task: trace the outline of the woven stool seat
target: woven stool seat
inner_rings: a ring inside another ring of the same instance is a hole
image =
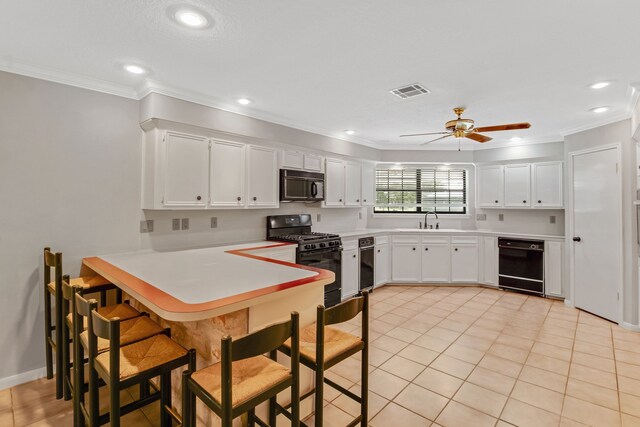
[[[163,332],[164,328],[146,316],[140,316],[120,322],[120,345],[123,346],[155,336]],[[97,348],[99,353],[109,350],[109,340],[99,337],[97,339]],[[85,331],[80,334],[80,339],[83,345],[88,348],[88,331]]]
[[[122,321],[134,318],[140,316],[140,312],[131,306],[131,305],[124,303],[101,307],[96,310],[99,314],[109,319],[119,318]],[[68,323],[71,327],[73,324],[73,316],[70,312],[66,317]],[[86,329],[88,326],[88,321],[86,317],[83,320],[83,329]]]
[[[362,338],[342,331],[336,328],[326,326],[324,329],[324,360],[326,361],[357,347],[362,344]],[[316,335],[317,325],[314,323],[300,330],[300,352],[301,356],[315,362],[316,358],[316,346],[317,340]],[[287,340],[283,346],[290,347],[290,340]]]
[[[108,280],[100,276],[80,276],[82,277],[70,278],[70,286],[79,286],[86,290],[91,288],[111,284]],[[47,286],[51,293],[55,293],[55,282],[50,282]]]

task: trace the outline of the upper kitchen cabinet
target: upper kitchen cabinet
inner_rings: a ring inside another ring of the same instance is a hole
[[[563,201],[563,162],[555,162],[537,163],[532,165],[533,197],[532,205],[537,208],[562,208],[564,204]]]
[[[274,208],[279,206],[278,195],[278,180],[277,157],[277,151],[271,147],[252,146],[248,146],[247,166],[248,188],[248,207],[265,208]]]
[[[353,207],[360,206],[361,202],[361,196],[362,172],[360,163],[350,162],[345,163],[345,206]]]
[[[361,167],[362,172],[361,177],[361,206],[375,206],[375,165],[370,163],[363,163]]]
[[[235,142],[214,140],[212,143],[212,153],[210,177],[211,198],[210,203],[210,207],[244,207],[246,202],[245,197],[245,173],[246,155],[245,144]]]
[[[337,206],[344,206],[345,194],[345,163],[341,160],[327,158],[325,166],[325,198],[324,205],[328,207]]]
[[[504,168],[504,207],[531,207],[531,164],[516,164],[514,165],[506,165]]]
[[[321,172],[323,164],[321,156],[315,154],[305,153],[301,151],[291,150],[283,150],[282,153],[281,167],[285,169],[305,170],[315,172]]]
[[[500,165],[495,166],[486,166],[477,168],[478,186],[478,203],[479,207],[504,207],[504,166]]]
[[[303,157],[303,169],[308,171],[317,172],[322,172],[323,163],[323,159],[321,156],[313,154],[305,153]]]

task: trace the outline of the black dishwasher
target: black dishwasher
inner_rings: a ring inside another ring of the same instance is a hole
[[[499,287],[501,288],[543,295],[545,291],[544,286],[544,242],[536,240],[529,240],[505,238],[498,238],[499,258]]]
[[[375,245],[373,237],[366,237],[364,238],[360,238],[358,242],[360,259],[359,284],[359,293],[366,289],[367,290],[372,290],[374,285],[375,277],[375,256],[374,249]]]

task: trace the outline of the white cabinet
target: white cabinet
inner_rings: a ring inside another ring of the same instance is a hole
[[[392,237],[392,280],[395,282],[403,282],[408,283],[421,281],[421,265],[420,236],[413,236],[401,235]]]
[[[360,206],[361,180],[361,167],[360,163],[348,162],[345,165],[345,206]]]
[[[563,248],[564,246],[563,242],[547,241],[545,243],[544,263],[545,269],[545,293],[548,295],[560,297],[562,296],[562,281],[563,269],[562,269],[564,254]]]
[[[531,164],[517,164],[515,165],[506,165],[504,168],[504,206],[509,207],[531,207]]]
[[[375,286],[383,285],[389,282],[390,278],[390,261],[389,244],[376,244],[375,249],[375,259],[374,263],[375,267]]]
[[[496,166],[486,166],[478,168],[477,172],[478,182],[478,203],[479,207],[500,207],[504,206],[504,167],[500,165]]]
[[[164,189],[163,206],[168,207],[206,207],[208,192],[209,143],[206,138],[171,132],[167,132],[164,139],[166,150],[165,183]]]
[[[282,160],[281,164],[282,168],[287,169],[303,169],[304,165],[304,155],[301,151],[287,150],[282,150]]]
[[[546,162],[544,163],[537,163],[532,165],[532,174],[533,188],[532,205],[537,208],[559,208],[563,207],[563,162]]]
[[[375,206],[375,165],[367,163],[362,163],[361,188],[361,206]]]
[[[454,283],[461,283],[468,282],[477,283],[479,279],[479,261],[478,238],[473,235],[468,237],[453,237],[451,243],[451,281]]]
[[[341,269],[342,275],[341,279],[342,293],[342,299],[350,297],[358,293],[359,285],[358,287],[359,275],[359,265],[358,248],[352,249],[344,250],[342,256],[342,265]]]
[[[482,278],[481,282],[486,284],[498,286],[498,255],[497,238],[492,236],[483,236],[481,241],[482,265]]]
[[[246,160],[245,144],[235,142],[212,140],[211,158],[210,185],[211,192],[210,199],[210,206],[215,207],[244,207],[246,202],[245,198]]]
[[[303,168],[308,171],[318,172],[322,172],[322,157],[318,155],[305,153],[303,161]]]
[[[342,160],[326,158],[325,175],[325,200],[324,202],[325,206],[344,206],[345,192],[345,166]]]
[[[253,146],[248,146],[247,171],[248,189],[247,194],[249,207],[263,208],[278,207],[279,203],[277,193],[278,174],[277,163],[277,151],[271,147]]]
[[[422,282],[433,283],[441,282],[445,283],[450,281],[451,266],[450,243],[434,243],[424,242],[421,247],[422,259],[421,265],[422,269]]]

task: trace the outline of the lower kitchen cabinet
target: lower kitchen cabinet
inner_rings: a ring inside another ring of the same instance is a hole
[[[420,282],[421,276],[421,264],[420,243],[393,243],[392,248],[392,280],[395,282],[403,282],[405,283]]]
[[[390,282],[390,260],[389,245],[387,244],[375,245],[375,287]]]
[[[562,268],[564,255],[563,242],[547,241],[545,243],[544,263],[545,285],[545,295],[560,297],[563,295],[562,288],[562,280],[563,270]]]
[[[342,293],[342,299],[350,297],[358,293],[359,285],[358,287],[359,277],[359,264],[358,249],[345,249],[342,254],[342,264],[341,269],[342,275],[341,279]]]
[[[434,283],[439,282],[450,282],[451,264],[450,245],[447,243],[433,243],[431,244],[425,244],[421,247],[422,259],[422,282]]]
[[[498,284],[498,257],[497,238],[492,236],[485,236],[481,238],[481,249],[482,269],[481,282],[485,284],[497,286]]]
[[[468,244],[451,244],[451,280],[453,283],[470,282],[477,283],[479,278],[478,269],[478,245]]]

